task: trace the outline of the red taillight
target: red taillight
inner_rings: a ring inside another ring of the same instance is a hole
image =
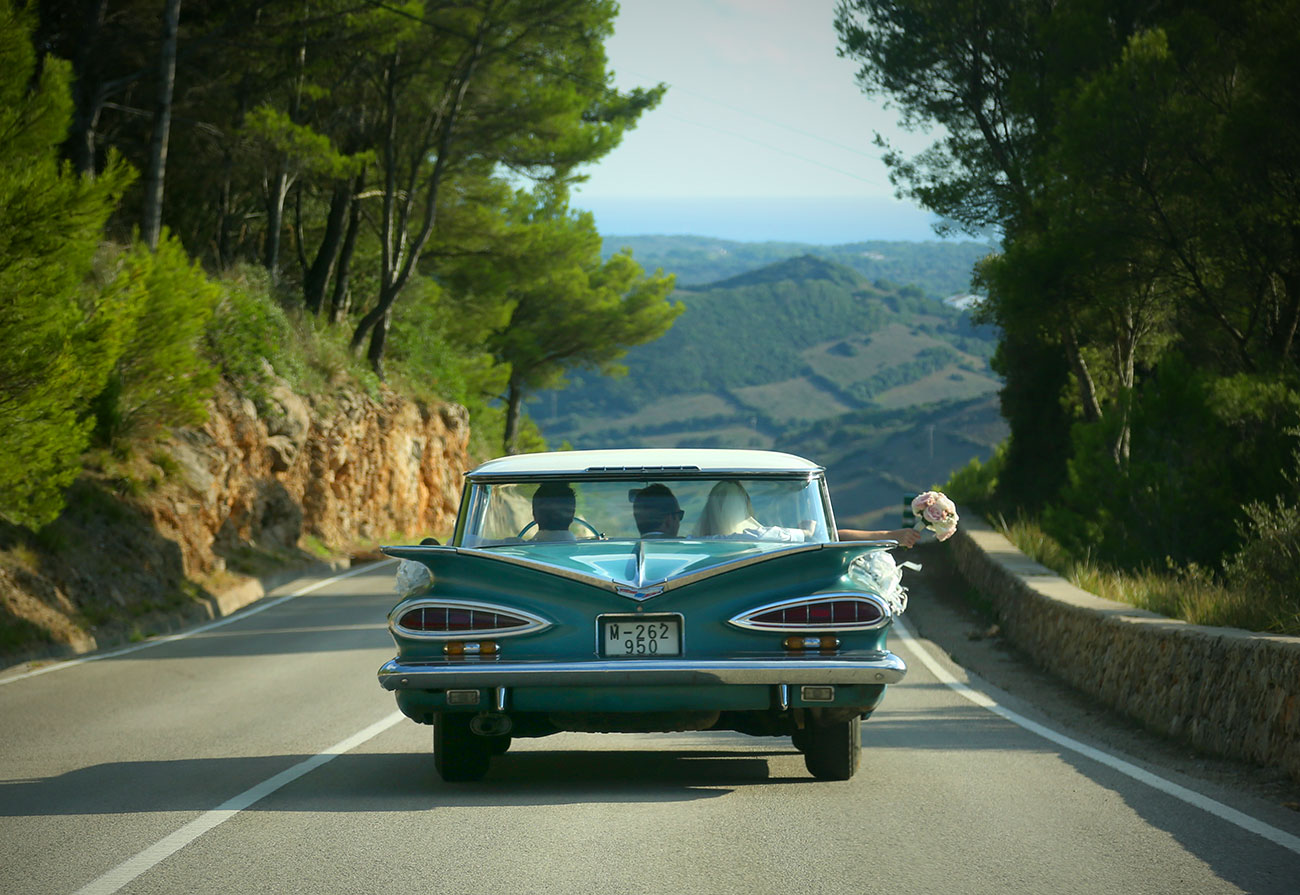
[[[529,620],[498,611],[452,606],[421,606],[405,612],[398,620],[399,626],[408,630],[426,633],[458,633],[470,631],[481,632],[507,630],[530,625]]]
[[[782,629],[794,629],[855,628],[879,624],[885,617],[881,606],[873,600],[846,598],[830,600],[802,602],[776,607],[760,613],[740,618],[735,621],[747,627]]]

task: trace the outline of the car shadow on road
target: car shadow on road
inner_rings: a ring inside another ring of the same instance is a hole
[[[790,748],[769,752],[749,750],[644,751],[518,751],[495,757],[484,781],[452,784],[440,780],[429,753],[365,753],[340,755],[250,806],[249,811],[326,812],[419,811],[463,805],[498,806],[588,802],[665,802],[719,797],[745,786],[816,782],[800,775],[802,758]],[[311,758],[306,755],[105,763],[47,778],[0,781],[0,817],[22,817],[204,811],[218,808],[241,793]]]

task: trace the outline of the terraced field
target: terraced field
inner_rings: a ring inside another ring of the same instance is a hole
[[[629,353],[627,379],[614,383],[575,375],[572,389],[540,402],[535,419],[548,439],[581,448],[642,446],[753,447],[789,450],[826,464],[843,524],[865,526],[896,524],[902,495],[946,480],[951,471],[975,457],[986,458],[1005,436],[995,397],[1001,385],[987,363],[995,344],[993,331],[972,326],[968,314],[923,297],[885,292],[844,267],[803,257],[718,284],[680,292],[687,309],[667,338]],[[818,309],[825,305],[828,316],[816,339]],[[706,357],[707,367],[691,366]]]

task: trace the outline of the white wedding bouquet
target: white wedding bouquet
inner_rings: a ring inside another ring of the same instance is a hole
[[[945,540],[955,533],[959,519],[955,505],[943,492],[927,491],[914,498],[911,505],[917,521],[914,527],[918,530],[927,529],[933,532],[939,541]]]
[[[399,563],[396,575],[395,590],[400,597],[404,599],[425,592],[433,586],[433,575],[427,566],[420,562],[402,559]]]

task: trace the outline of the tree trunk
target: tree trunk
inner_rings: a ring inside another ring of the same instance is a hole
[[[361,224],[360,199],[352,200],[347,231],[339,255],[331,303],[330,322],[336,326],[345,320],[349,310],[349,290],[350,268]],[[364,186],[365,176],[363,172],[357,177],[353,187],[355,195],[359,195]]]
[[[142,238],[151,249],[156,249],[160,236],[163,198],[172,102],[174,92],[178,26],[181,0],[167,0],[164,15],[164,32],[159,61],[159,89],[150,146],[148,170],[144,185],[144,208],[142,224]]]
[[[503,451],[507,454],[513,454],[517,452],[517,439],[524,391],[517,381],[512,377],[508,387],[505,423],[503,438]]]
[[[1274,335],[1274,349],[1277,355],[1277,361],[1285,366],[1294,348],[1297,332],[1300,327],[1300,276],[1292,270],[1280,276],[1285,294],[1281,297],[1278,325]]]
[[[381,241],[383,283],[378,306],[363,318],[353,336],[352,345],[354,351],[368,329],[383,320],[386,326],[392,303],[404,288],[433,232],[438,196],[459,114],[483,51],[484,34],[488,25],[485,21],[480,26],[473,49],[458,77],[451,103],[439,125],[437,145],[433,148],[435,159],[433,168],[424,187],[423,220],[420,231],[409,239],[409,218],[407,212],[413,203],[415,178],[413,172],[400,223],[394,222],[395,182],[395,146],[397,106],[394,77],[396,56],[390,69],[386,107],[388,126],[385,148],[386,183],[383,234]],[[376,331],[372,336],[368,356],[377,373],[386,333],[380,334]]]
[[[295,186],[295,215],[293,231],[295,251],[299,266],[299,273],[304,279],[308,271],[308,262],[306,256],[306,248],[303,242],[302,201],[303,186],[300,180]]]
[[[380,285],[380,299],[356,324],[356,329],[352,330],[352,340],[347,345],[353,351],[359,351],[367,336],[373,337],[372,330],[377,327],[393,306],[393,300],[396,296],[391,285]],[[373,349],[368,349],[367,356],[373,353]]]
[[[70,125],[67,146],[68,155],[76,171],[85,178],[93,178],[97,172],[96,128],[103,103],[98,91],[88,87],[84,89],[92,95],[84,96],[81,89],[77,90],[76,105]]]
[[[391,304],[389,310],[385,311],[378,320],[372,325],[371,334],[367,357],[374,372],[381,382],[386,380],[383,361],[386,339],[391,320]]]
[[[105,98],[101,83],[90,83],[87,74],[90,60],[97,46],[98,35],[105,19],[107,0],[96,0],[87,7],[73,65],[76,80],[73,89],[75,105],[66,146],[69,158],[77,172],[84,177],[93,178],[97,167],[96,129]]]
[[[232,188],[234,164],[231,150],[228,146],[223,152],[222,175],[218,198],[218,211],[215,236],[215,259],[218,270],[225,270],[230,264],[230,224],[232,200]]]
[[[1063,341],[1069,363],[1076,376],[1085,422],[1095,422],[1101,420],[1103,415],[1096,392],[1095,384],[1092,378],[1085,359],[1079,349],[1073,325],[1068,323],[1063,329]]]
[[[280,165],[267,185],[266,198],[267,222],[266,227],[263,262],[273,282],[278,281],[278,269],[281,244],[281,233],[283,225],[283,209],[288,186],[288,176]]]
[[[1123,310],[1114,346],[1115,366],[1118,388],[1116,412],[1119,418],[1119,425],[1112,451],[1117,468],[1122,470],[1127,467],[1130,455],[1131,426],[1130,419],[1133,390],[1135,383],[1135,361],[1138,343],[1142,334],[1138,316],[1131,305]]]
[[[347,213],[351,204],[352,191],[350,181],[343,181],[335,186],[327,218],[326,228],[314,259],[304,278],[303,286],[305,307],[310,314],[319,315],[323,305],[326,290],[344,239],[347,222]]]

